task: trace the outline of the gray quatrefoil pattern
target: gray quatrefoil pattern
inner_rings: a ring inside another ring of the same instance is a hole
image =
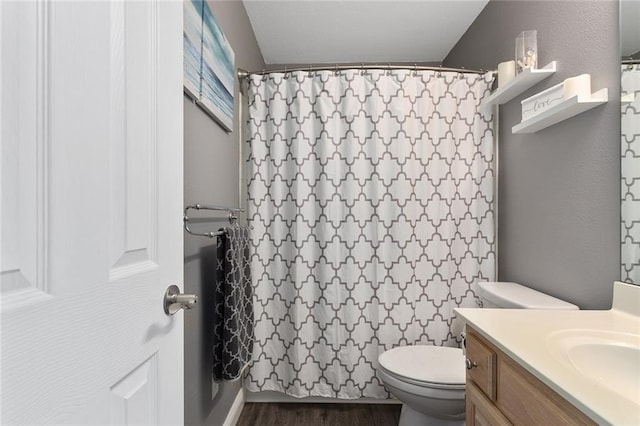
[[[223,229],[223,235],[218,238],[216,274],[214,323],[213,368],[213,377],[215,381],[229,381],[239,378],[247,364],[251,361],[253,344],[253,329],[254,325],[252,284],[250,266],[250,251],[248,229],[237,225],[233,225]]]
[[[622,259],[622,280],[633,283],[640,283],[640,65],[622,65],[622,73],[621,86],[622,90],[621,117],[621,149],[622,161],[621,165],[622,223],[621,229]]]
[[[250,391],[274,390],[298,397],[317,396],[351,399],[364,397],[389,398],[376,372],[380,353],[395,346],[413,344],[456,345],[453,308],[460,306],[475,306],[477,281],[494,279],[495,267],[494,142],[490,116],[479,113],[480,100],[488,94],[493,76],[412,70],[374,71],[336,71],[276,73],[250,76],[247,90],[247,144],[248,220],[251,227],[251,264],[254,290],[255,338],[253,361],[245,384]]]

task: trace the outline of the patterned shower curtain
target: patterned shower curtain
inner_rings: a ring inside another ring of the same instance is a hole
[[[493,75],[405,70],[391,71],[351,70],[279,73],[249,76],[247,134],[248,221],[251,226],[252,266],[255,309],[255,338],[253,364],[245,384],[250,391],[276,390],[296,397],[321,396],[349,399],[365,397],[385,398],[389,396],[376,374],[378,355],[392,347],[411,344],[456,345],[456,335],[452,330],[455,306],[475,306],[477,281],[494,280],[495,244],[494,221],[494,148],[491,117],[478,111],[481,99],[488,94]]]
[[[621,234],[622,256],[621,276],[623,281],[634,283],[640,283],[640,224],[637,220],[640,216],[640,200],[638,196],[640,189],[640,76],[640,64],[622,64],[621,69],[621,90],[622,94],[621,113],[621,153],[622,157],[621,166],[621,192],[622,196],[621,213]]]

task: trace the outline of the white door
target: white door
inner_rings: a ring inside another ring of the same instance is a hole
[[[1,155],[1,393],[0,424],[183,424],[183,312],[167,317],[162,306],[164,291],[171,284],[182,285],[182,72],[182,2],[157,1],[131,2],[55,2],[41,1],[0,1]]]

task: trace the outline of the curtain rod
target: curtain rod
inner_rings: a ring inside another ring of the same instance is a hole
[[[427,70],[447,72],[470,73],[482,74],[489,71],[484,69],[478,70],[474,70],[462,68],[451,68],[438,66],[398,65],[377,65],[373,64],[351,65],[336,65],[330,66],[326,65],[318,66],[312,66],[302,67],[304,66],[287,67],[276,69],[256,71],[250,72],[239,68],[237,72],[238,79],[242,79],[247,77],[251,74],[263,75],[271,73],[284,73],[298,71],[305,71],[309,72],[318,71],[330,71],[353,70],[405,70],[422,71]]]
[[[622,59],[621,64],[625,65],[626,64],[632,65],[635,64],[640,64],[640,58],[638,59],[631,59],[623,60]]]

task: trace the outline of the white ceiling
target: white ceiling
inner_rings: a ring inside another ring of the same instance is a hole
[[[441,62],[482,10],[489,0],[441,0],[387,1],[373,0],[366,1],[306,0],[243,0],[266,64],[348,63],[371,62],[377,63],[396,62]]]

